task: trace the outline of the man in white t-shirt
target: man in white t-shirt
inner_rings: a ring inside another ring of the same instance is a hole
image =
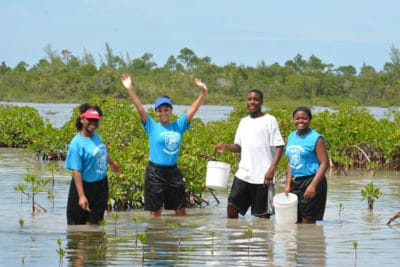
[[[274,192],[274,172],[283,152],[284,142],[276,118],[269,114],[262,113],[263,95],[260,90],[254,89],[247,94],[247,106],[249,115],[241,119],[235,137],[234,144],[219,144],[215,147],[215,151],[220,153],[226,150],[236,153],[240,153],[240,159],[239,166],[234,178],[228,200],[227,214],[229,218],[238,218],[238,214],[245,215],[249,207],[251,207],[251,215],[263,218],[269,218],[273,213],[272,199]]]

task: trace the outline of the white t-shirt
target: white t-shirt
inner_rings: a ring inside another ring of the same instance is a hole
[[[236,132],[234,143],[241,147],[241,158],[239,163],[239,167],[235,175],[238,178],[249,183],[256,184],[263,184],[265,175],[274,157],[275,147],[284,145],[284,141],[280,132],[279,126],[275,117],[269,114],[266,114],[257,118],[252,118],[249,116],[241,119]]]

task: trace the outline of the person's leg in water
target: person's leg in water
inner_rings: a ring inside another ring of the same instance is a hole
[[[317,222],[315,220],[311,220],[304,217],[302,217],[302,219],[301,223],[308,224],[314,224]]]
[[[185,208],[182,208],[175,210],[175,215],[178,216],[185,216],[186,215],[186,211]]]
[[[232,204],[228,204],[227,209],[227,214],[228,218],[233,219],[237,219],[238,217],[239,212],[238,211]]]
[[[156,211],[150,211],[150,217],[152,218],[156,218],[161,216],[162,209],[160,209]]]

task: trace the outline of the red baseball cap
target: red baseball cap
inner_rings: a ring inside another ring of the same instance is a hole
[[[95,119],[100,120],[101,118],[101,117],[98,111],[97,111],[93,109],[90,109],[81,114],[81,118],[85,117],[86,118],[91,119]]]

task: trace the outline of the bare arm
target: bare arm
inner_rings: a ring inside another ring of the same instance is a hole
[[[110,156],[108,159],[109,166],[110,164],[111,170],[115,173],[119,173],[120,171],[120,167],[118,163],[114,161]]]
[[[292,179],[293,178],[292,175],[291,171],[290,162],[289,162],[287,166],[286,179],[286,185],[284,191],[287,196],[290,191],[291,191]]]
[[[79,199],[79,205],[83,210],[87,210],[89,209],[89,205],[88,201],[84,192],[82,178],[81,172],[76,170],[74,170],[73,173],[74,182],[75,184]]]
[[[265,185],[269,184],[273,182],[274,175],[276,167],[278,164],[283,152],[283,146],[277,146],[275,149],[274,157],[269,168],[266,173],[264,179],[264,183]]]
[[[198,110],[204,99],[208,91],[208,89],[205,83],[201,82],[201,80],[199,79],[195,79],[195,84],[201,88],[201,92],[200,94],[194,102],[193,102],[188,111],[188,115],[187,120],[188,122],[193,118],[195,114]]]
[[[142,122],[146,124],[146,112],[140,100],[137,95],[134,91],[133,89],[133,85],[131,77],[127,74],[126,73],[121,76],[121,80],[124,86],[127,90],[132,102],[136,108],[142,121]]]
[[[312,181],[305,191],[304,196],[307,198],[313,198],[316,192],[316,187],[323,178],[329,166],[329,162],[326,144],[324,140],[320,137],[317,142],[316,148],[316,152],[319,163],[319,167]]]
[[[241,147],[235,144],[225,144],[221,143],[221,144],[216,145],[214,149],[215,149],[215,152],[220,153],[221,153],[225,150],[236,153],[240,153],[241,151]]]

